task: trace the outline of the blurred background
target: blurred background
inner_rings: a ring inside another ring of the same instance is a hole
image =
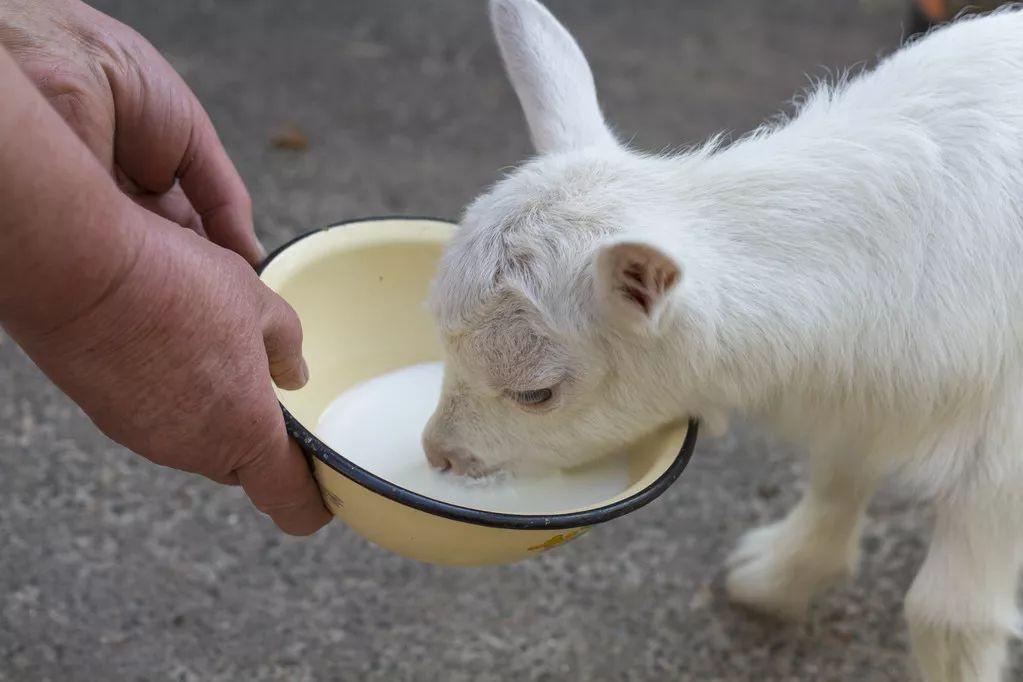
[[[859,578],[821,599],[804,625],[782,625],[731,608],[722,596],[722,561],[743,529],[781,516],[797,497],[800,459],[741,423],[725,439],[699,442],[693,464],[680,481],[656,503],[539,559],[511,567],[463,570],[430,567],[385,554],[335,523],[308,541],[285,538],[249,506],[239,491],[151,465],[106,441],[0,331],[0,681],[51,680],[358,680],[362,681],[647,680],[852,680],[870,682],[908,679],[901,599],[924,552],[927,511],[887,492],[872,506]],[[531,151],[517,104],[501,70],[481,0],[250,0],[95,0],[92,4],[136,28],[159,48],[199,94],[252,193],[258,232],[271,249],[300,232],[351,217],[398,213],[456,218],[465,203]],[[808,82],[887,55],[920,19],[905,0],[679,1],[549,0],[549,5],[577,37],[592,64],[606,114],[624,138],[645,149],[660,150],[694,143],[722,129],[741,134],[781,110]]]

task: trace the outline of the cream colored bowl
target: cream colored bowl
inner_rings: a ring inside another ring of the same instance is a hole
[[[542,553],[582,534],[590,527],[638,509],[658,496],[681,474],[694,448],[697,430],[695,422],[669,427],[635,445],[630,452],[631,486],[617,496],[591,507],[550,515],[514,515],[471,509],[435,500],[397,486],[356,465],[321,442],[313,431],[323,410],[339,393],[369,378],[405,366],[442,359],[442,350],[424,299],[444,245],[455,228],[450,223],[423,218],[379,218],[344,223],[299,237],[270,255],[261,270],[262,280],[286,299],[296,310],[304,328],[304,352],[312,378],[301,391],[278,393],[289,431],[309,456],[328,507],[350,527],[370,541],[406,557],[437,564],[474,565],[509,563]]]

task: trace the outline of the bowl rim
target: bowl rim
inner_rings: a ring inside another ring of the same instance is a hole
[[[300,444],[312,467],[314,457],[334,471],[366,489],[411,508],[455,521],[496,528],[522,530],[556,530],[590,526],[606,522],[636,510],[648,504],[665,492],[669,486],[677,480],[691,460],[697,437],[699,421],[689,417],[686,433],[676,457],[663,473],[646,487],[630,496],[604,506],[573,512],[539,515],[513,514],[469,508],[435,499],[398,486],[360,467],[322,442],[312,431],[295,418],[279,400],[288,433]],[[450,220],[425,216],[381,215],[346,220],[304,233],[286,242],[269,253],[256,270],[259,275],[283,252],[308,237],[330,230],[360,223],[397,220],[406,221],[426,221],[456,224]]]

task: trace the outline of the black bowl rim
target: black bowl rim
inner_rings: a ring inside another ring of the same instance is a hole
[[[406,506],[451,520],[489,527],[522,530],[556,530],[590,526],[606,522],[645,506],[661,495],[682,473],[692,457],[697,437],[699,422],[695,419],[689,419],[686,434],[676,458],[662,474],[648,486],[628,497],[604,506],[576,512],[542,515],[527,515],[493,512],[465,507],[437,500],[393,484],[356,465],[322,442],[281,404],[286,426],[289,433],[299,444],[308,457],[318,459],[336,472],[371,491]],[[453,224],[453,221],[425,216],[388,215],[353,219],[340,222],[305,233],[287,242],[271,252],[257,269],[259,275],[281,253],[303,239],[328,230],[359,223],[391,220],[440,222]]]

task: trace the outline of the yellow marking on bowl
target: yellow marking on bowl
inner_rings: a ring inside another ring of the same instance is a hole
[[[344,509],[344,503],[342,499],[332,492],[328,491],[323,491],[323,497],[331,508],[339,510]]]
[[[544,552],[564,544],[582,535],[588,531],[588,528],[580,528],[564,533],[555,535],[543,543],[528,548],[529,551]]]

